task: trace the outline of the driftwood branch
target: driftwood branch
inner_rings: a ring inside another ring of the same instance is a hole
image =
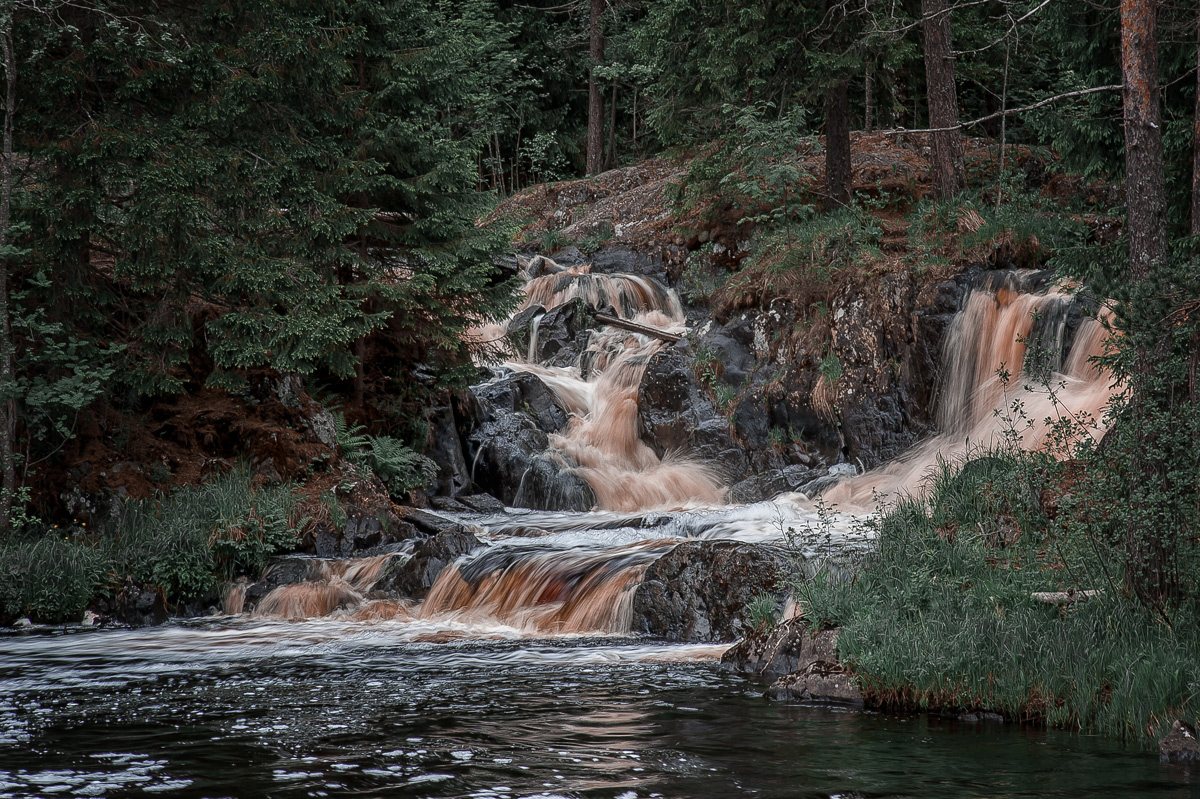
[[[605,324],[673,343],[681,340],[682,336],[655,328],[635,323],[604,313],[595,313],[596,320]]]

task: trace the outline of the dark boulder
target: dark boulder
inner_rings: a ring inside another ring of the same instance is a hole
[[[464,456],[458,425],[453,408],[449,405],[431,408],[425,416],[429,431],[427,439],[426,454],[437,466],[436,484],[431,487],[436,494],[451,497],[470,492],[471,488],[470,471]]]
[[[1167,736],[1163,738],[1159,745],[1161,762],[1181,764],[1195,764],[1200,763],[1200,748],[1195,729],[1189,724],[1176,720]]]
[[[523,476],[531,461],[546,450],[549,444],[547,436],[528,415],[520,413],[499,413],[480,423],[470,435],[469,444],[473,453],[473,480],[479,488],[503,501],[505,505],[512,506]]]
[[[523,475],[513,501],[513,506],[543,510],[566,511],[589,511],[597,505],[595,495],[589,484],[579,475],[565,458],[553,452],[546,452],[534,458]]]
[[[732,541],[695,540],[682,542],[650,565],[634,595],[632,631],[676,641],[731,641],[745,634],[751,629],[746,609],[757,595],[766,593],[775,596],[778,605],[783,603],[777,577],[788,561],[779,548]]]
[[[841,665],[837,656],[837,630],[825,630],[813,633],[802,619],[797,618],[783,622],[771,629],[755,630],[728,650],[722,658],[721,665],[723,669],[773,681],[764,693],[768,699],[788,701],[828,702],[856,705],[863,704],[862,696],[849,673]]]
[[[685,340],[657,352],[649,361],[639,386],[638,403],[641,438],[661,457],[674,453],[704,461],[719,470],[722,478],[728,482],[736,482],[747,476],[750,468],[745,451],[732,437],[729,420],[717,412],[708,396],[698,385],[690,364],[694,357],[690,346]]]
[[[475,536],[464,531],[450,531],[416,542],[408,559],[398,556],[391,563],[387,571],[374,585],[373,591],[389,593],[412,599],[423,599],[444,569],[458,558],[471,552],[483,545]]]
[[[119,591],[99,614],[101,619],[108,617],[120,623],[133,627],[157,626],[168,622],[169,615],[164,592],[158,588],[143,586],[127,578]]]
[[[352,512],[342,530],[336,530],[326,524],[318,524],[313,534],[313,551],[318,557],[329,558],[345,557],[353,555],[366,555],[382,551],[388,547],[421,535],[425,532],[393,510],[380,516]],[[400,511],[417,511],[417,509],[401,508]]]
[[[578,360],[581,353],[587,349],[591,329],[597,325],[585,300],[579,299],[546,312],[538,324],[536,346],[533,354],[536,362],[559,367],[571,366]]]
[[[538,429],[546,433],[557,432],[566,426],[568,418],[567,411],[548,387],[534,375],[524,372],[512,372],[489,382],[476,386],[472,389],[477,399],[483,403],[483,414],[485,419],[499,421],[506,414],[523,413],[533,421]]]
[[[749,503],[773,499],[781,494],[798,492],[808,494],[817,481],[827,476],[828,468],[794,465],[770,471],[750,477],[734,485],[730,490],[730,497],[734,502]]]

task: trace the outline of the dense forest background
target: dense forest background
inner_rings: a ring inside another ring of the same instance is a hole
[[[961,197],[982,207],[1025,202],[1030,168],[1070,175],[1093,190],[1090,223],[1054,252],[1054,264],[1116,303],[1126,342],[1111,366],[1129,382],[1121,437],[1105,457],[1127,476],[1113,491],[1155,511],[1129,526],[1130,587],[1154,605],[1179,592],[1178,540],[1194,540],[1197,368],[1195,238],[1198,22],[1194,6],[1137,1],[1027,0],[785,2],[504,0],[242,3],[155,3],[7,0],[0,14],[5,76],[4,159],[0,220],[0,472],[0,525],[9,537],[85,523],[68,484],[87,485],[97,452],[118,452],[188,402],[226,397],[253,407],[297,379],[325,406],[341,409],[341,442],[354,433],[400,496],[428,477],[420,454],[431,441],[427,409],[474,375],[462,331],[511,309],[515,280],[501,264],[521,219],[480,223],[501,199],[536,183],[575,178],[662,154],[691,163],[677,202],[732,197],[765,240],[795,223],[889,201],[886,192],[854,194],[849,186],[850,131],[928,132],[932,199],[948,204]],[[205,463],[143,463],[125,495],[143,498],[213,474]],[[288,479],[321,470],[313,452],[277,452],[271,469]],[[798,193],[797,151],[825,153],[824,182]],[[222,465],[255,440],[244,427],[212,459]],[[987,159],[963,160],[965,134],[987,139]],[[1132,189],[1121,194],[1128,157]]]

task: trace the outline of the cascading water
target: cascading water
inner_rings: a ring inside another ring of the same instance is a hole
[[[1028,449],[1046,446],[1055,421],[1070,418],[1075,435],[1099,435],[1103,409],[1116,389],[1110,376],[1098,369],[1092,359],[1104,354],[1109,331],[1103,322],[1078,314],[1076,298],[1054,286],[1036,292],[1026,290],[1021,272],[988,273],[972,287],[946,335],[943,348],[943,372],[936,416],[940,433],[922,442],[893,462],[860,477],[843,481],[821,495],[823,501],[845,510],[871,510],[877,497],[915,492],[939,460],[951,461],[969,452],[1012,442]]]
[[[277,589],[258,604],[255,614],[287,619],[333,614],[361,620],[404,622],[427,634],[527,636],[630,633],[631,600],[647,566],[682,541],[696,538],[774,544],[789,530],[812,530],[835,537],[843,548],[865,545],[864,532],[845,514],[826,515],[819,521],[804,498],[793,495],[754,505],[717,507],[723,492],[713,473],[685,459],[659,459],[638,436],[637,391],[647,361],[662,345],[660,339],[611,327],[591,331],[585,353],[569,368],[536,363],[538,323],[533,321],[527,359],[511,358],[505,366],[541,379],[572,417],[565,432],[548,437],[553,449],[590,482],[603,513],[513,511],[468,519],[489,545],[443,569],[422,604],[369,598],[375,581],[387,570],[387,558],[374,558],[362,566],[316,567],[307,581]],[[1103,352],[1107,328],[1079,311],[1074,298],[1056,288],[1028,291],[1021,272],[989,273],[970,290],[944,341],[944,373],[937,416],[941,431],[894,462],[868,474],[836,484],[821,497],[823,502],[854,514],[873,511],[876,495],[915,490],[938,459],[953,459],[973,447],[991,447],[1003,437],[1027,447],[1043,446],[1049,418],[1098,418],[1114,387],[1089,359]],[[598,276],[578,268],[532,277],[522,308],[552,309],[576,300],[621,312],[621,318],[666,331],[682,331],[683,316],[675,296],[654,281],[627,275]],[[1016,403],[1023,409],[1024,420],[1005,415]],[[669,508],[687,503],[691,510]]]
[[[573,365],[562,367],[548,366],[537,359],[539,327],[543,314],[533,319],[526,356],[505,361],[505,368],[535,375],[550,389],[571,416],[566,431],[549,436],[553,451],[590,485],[599,509],[622,511],[722,504],[726,491],[719,477],[702,464],[672,454],[662,459],[639,437],[637,394],[649,359],[664,346],[661,338],[608,325],[590,332],[587,346]],[[677,334],[684,330],[684,314],[677,295],[653,279],[629,274],[592,275],[586,266],[561,269],[542,258],[536,265],[551,272],[530,278],[524,287],[525,297],[513,318],[532,308],[553,310],[580,299],[590,307],[648,329]],[[496,327],[476,336],[497,335]]]

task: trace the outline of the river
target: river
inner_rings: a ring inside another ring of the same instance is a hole
[[[296,623],[225,617],[140,630],[44,629],[0,634],[0,797],[65,796],[288,797],[357,796],[454,797],[841,797],[1200,796],[1200,776],[1160,765],[1154,756],[1109,740],[1021,726],[773,703],[761,698],[762,686],[723,672],[715,661],[721,647],[658,644],[626,637],[421,641],[408,624],[319,620]]]

